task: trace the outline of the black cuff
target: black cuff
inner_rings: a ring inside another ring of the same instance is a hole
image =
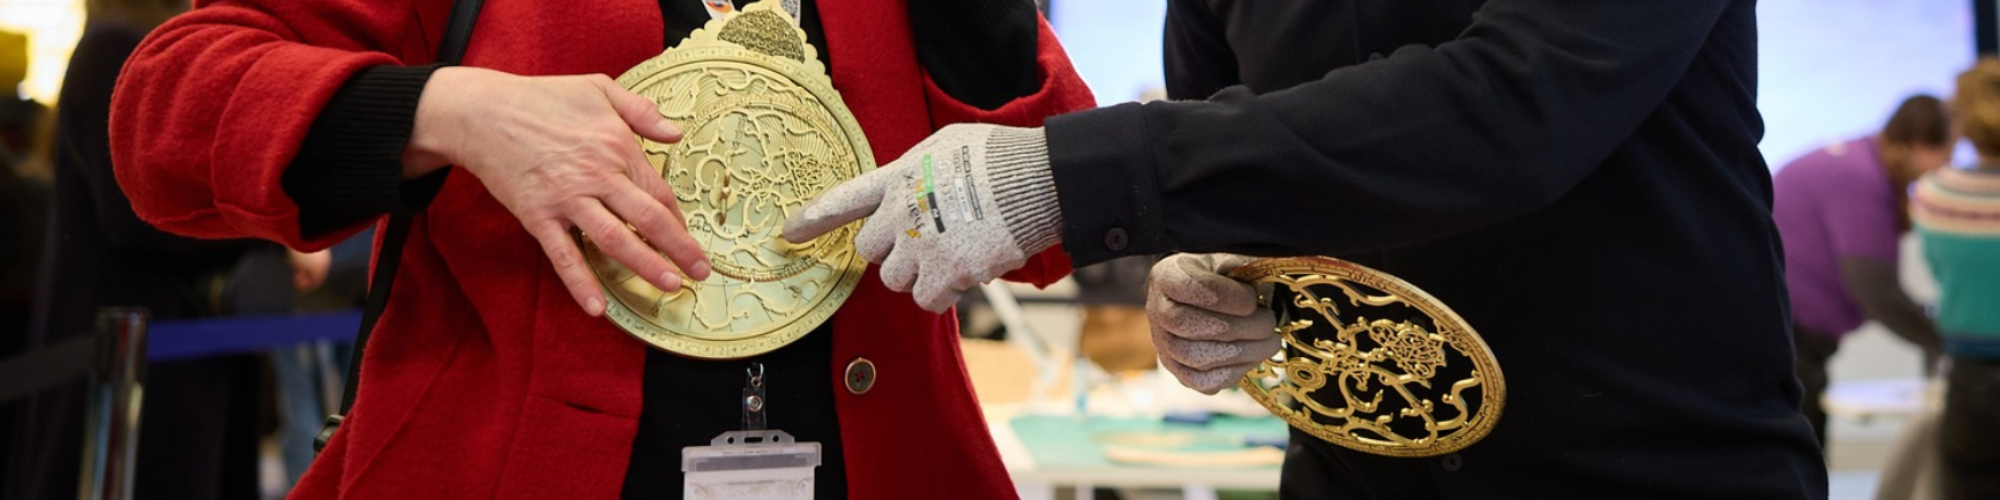
[[[1040,89],[1042,78],[1038,64],[1039,15],[1033,0],[914,0],[909,3],[909,19],[919,58],[933,82],[954,99],[985,110],[996,109],[1018,98],[1036,94]]]
[[[346,81],[318,115],[281,182],[286,193],[299,207],[302,234],[311,235],[392,213],[411,213],[422,210],[442,185],[445,170],[406,182],[402,180],[402,156],[413,129],[418,102],[429,78],[442,65],[408,66],[379,66],[363,70]]]
[[[1164,253],[1171,250],[1155,171],[1156,163],[1153,150],[1146,139],[1148,135],[1145,108],[1135,103],[1053,117],[1046,121],[1047,146],[1063,220],[1062,241],[1076,268],[1122,256]]]

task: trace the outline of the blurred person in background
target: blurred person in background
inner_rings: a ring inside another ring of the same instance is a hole
[[[48,211],[49,187],[37,164],[40,156],[34,144],[41,135],[40,124],[44,122],[45,108],[36,101],[19,97],[17,90],[25,78],[28,65],[28,38],[22,34],[0,31],[0,358],[16,353],[25,340],[36,270],[38,266]]]
[[[270,351],[277,392],[278,444],[286,476],[283,488],[296,484],[308,468],[315,454],[314,443],[326,415],[338,410],[328,405],[337,404],[344,381],[342,375],[353,347],[352,339],[329,339],[299,344],[275,346]],[[360,310],[364,303],[374,240],[372,228],[356,234],[328,249],[313,253],[287,252],[294,260],[294,286],[302,294],[297,297],[297,311],[303,313],[323,313]]]
[[[37,135],[36,124],[47,110],[38,102],[21,96],[20,87],[24,83],[29,65],[29,39],[27,35],[8,31],[0,31],[0,165],[17,167],[29,162]]]
[[[299,277],[321,274],[309,256],[289,256],[282,247],[252,240],[200,240],[167,234],[140,220],[114,178],[108,127],[113,86],[125,61],[148,31],[187,7],[184,0],[94,0],[86,3],[87,21],[62,85],[52,153],[55,194],[27,348],[32,349],[93,331],[96,310],[103,307],[145,307],[155,320],[291,312]],[[148,364],[132,487],[137,499],[257,498],[259,415],[269,406],[263,388],[267,374],[263,356],[235,354]],[[5,480],[0,496],[9,499],[64,499],[77,497],[83,390],[80,381],[27,399],[11,432],[15,446],[5,450]]]
[[[42,248],[49,207],[49,186],[38,163],[45,148],[29,147],[45,135],[39,129],[45,114],[43,107],[35,101],[19,98],[17,90],[25,77],[28,64],[27,36],[16,33],[0,31],[0,359],[7,359],[24,351],[33,301],[33,291]],[[16,448],[10,431],[24,404],[18,401],[0,402],[0,453]],[[6,473],[0,473],[0,491],[5,489]]]
[[[1949,361],[1946,368],[1946,394],[1939,425],[1944,498],[1951,500],[2000,499],[2000,406],[2000,60],[1985,58],[1959,77],[1952,109],[1978,154],[1978,164],[1971,169],[1942,168],[1919,179],[1911,197],[1911,217],[1939,286],[1940,295],[1936,321]]]
[[[1785,274],[1793,317],[1797,375],[1806,389],[1801,404],[1823,447],[1826,441],[1826,417],[1820,401],[1828,386],[1827,364],[1843,339],[1871,318],[1922,350],[1927,373],[1941,346],[1934,324],[1902,288],[1899,269],[1899,239],[1909,228],[1906,198],[1909,186],[1919,177],[1949,162],[1955,140],[1945,105],[1936,97],[1920,95],[1904,99],[1879,133],[1830,145],[1789,163],[1775,175],[1773,217],[1783,239]]]

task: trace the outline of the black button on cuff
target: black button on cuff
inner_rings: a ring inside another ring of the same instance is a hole
[[[1463,459],[1461,455],[1457,453],[1453,453],[1445,456],[1441,459],[1441,465],[1444,470],[1450,472],[1455,472],[1461,470],[1463,466]]]
[[[1122,251],[1128,247],[1130,242],[1127,232],[1121,228],[1112,228],[1105,233],[1104,243],[1107,249],[1114,252]]]

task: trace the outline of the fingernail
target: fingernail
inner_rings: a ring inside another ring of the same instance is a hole
[[[689,268],[689,276],[701,280],[705,280],[711,272],[711,264],[705,260],[695,264]]]
[[[681,130],[670,121],[663,118],[656,122],[656,127],[662,134],[675,135],[680,134]]]
[[[664,285],[663,291],[671,292],[679,289],[682,285],[682,277],[677,273],[669,271],[664,273],[660,278],[660,282]]]
[[[601,300],[594,297],[592,298],[586,299],[584,306],[585,312],[589,315],[595,317],[602,315],[604,306]]]

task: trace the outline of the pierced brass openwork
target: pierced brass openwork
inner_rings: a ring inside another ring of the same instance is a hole
[[[1254,399],[1294,427],[1339,446],[1373,454],[1402,457],[1436,456],[1457,451],[1485,437],[1498,421],[1506,397],[1501,368],[1480,336],[1455,313],[1431,296],[1394,276],[1346,261],[1320,257],[1261,259],[1230,272],[1230,276],[1269,291],[1262,297],[1278,315],[1277,330],[1286,346],[1280,354],[1253,369],[1239,385]]]
[[[856,226],[844,227],[810,242],[794,245],[779,237],[784,220],[818,194],[875,166],[869,145],[804,34],[776,2],[761,2],[709,23],[675,47],[632,68],[618,79],[621,86],[657,102],[663,115],[685,130],[682,141],[670,145],[641,139],[645,156],[673,189],[691,234],[703,247],[715,271],[705,282],[690,282],[672,294],[659,290],[604,254],[585,237],[584,252],[610,300],[605,316],[630,334],[658,348],[684,356],[712,359],[744,358],[774,350],[799,339],[830,318],[852,292],[868,266],[851,243]]]

